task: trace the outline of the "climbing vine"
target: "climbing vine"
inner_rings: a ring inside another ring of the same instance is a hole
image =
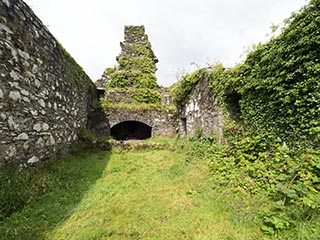
[[[126,42],[121,43],[122,51],[120,55],[117,59],[119,65],[113,68],[108,68],[105,73],[109,77],[107,88],[142,88],[157,89],[158,87],[156,80],[155,74],[156,70],[156,64],[157,60],[151,48],[151,45],[146,34],[144,34],[144,28],[139,26],[126,26],[125,30],[126,34]]]
[[[183,76],[181,80],[175,85],[173,90],[174,98],[175,101],[178,107],[181,107],[187,103],[190,98],[192,94],[194,89],[200,81],[204,79],[208,79],[211,75],[211,71],[207,69],[199,69],[194,72],[190,74]]]
[[[320,0],[314,0],[300,11],[286,21],[287,26],[280,35],[266,44],[259,45],[255,51],[251,52],[246,60],[234,73],[234,81],[237,86],[237,90],[241,97],[240,103],[241,111],[241,116],[247,126],[253,131],[258,133],[269,132],[277,135],[288,141],[288,144],[293,145],[297,142],[307,142],[312,145],[319,145],[319,132],[320,110],[319,106],[320,100],[320,50],[319,46],[320,40]]]
[[[320,0],[312,0],[309,4],[286,20],[286,25],[281,34],[265,44],[259,44],[248,56],[244,63],[226,71],[221,64],[212,66],[210,71],[202,69],[187,75],[177,84],[175,91],[176,102],[181,106],[185,104],[195,87],[203,78],[207,77],[211,80],[214,93],[219,99],[225,112],[237,111],[238,116],[235,120],[225,117],[224,133],[226,145],[220,146],[214,145],[214,137],[206,137],[190,138],[192,142],[187,161],[195,161],[199,158],[210,160],[214,187],[226,187],[235,191],[243,191],[249,194],[260,194],[268,197],[272,204],[261,215],[263,224],[261,228],[264,233],[278,237],[281,232],[285,232],[290,238],[295,237],[295,231],[299,231],[299,224],[319,220],[320,200],[320,128],[319,124],[320,116]]]

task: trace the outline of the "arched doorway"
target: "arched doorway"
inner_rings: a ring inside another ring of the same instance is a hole
[[[151,137],[152,127],[144,123],[137,121],[125,121],[119,123],[115,125],[111,128],[111,136],[117,140],[122,140],[137,139],[141,140],[150,138]]]

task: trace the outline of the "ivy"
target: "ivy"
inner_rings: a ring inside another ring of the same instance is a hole
[[[226,71],[221,64],[212,66],[208,69],[201,69],[185,76],[175,87],[175,100],[180,107],[186,104],[196,86],[202,79],[207,78],[211,81],[214,94],[218,97],[222,107],[227,113],[224,123],[224,136],[226,145],[215,145],[213,136],[192,138],[191,146],[186,147],[188,157],[185,161],[209,160],[214,188],[225,187],[234,191],[239,191],[267,196],[272,205],[264,210],[261,214],[263,224],[261,228],[264,233],[278,237],[281,232],[289,232],[294,236],[299,224],[303,222],[311,222],[319,217],[320,201],[320,95],[320,0],[311,0],[309,4],[286,20],[286,25],[281,34],[265,44],[259,44],[248,56],[244,63]],[[236,120],[229,118],[231,111],[237,111],[237,116]]]
[[[130,89],[129,92],[130,95],[133,100],[137,103],[145,103],[156,104],[160,104],[161,102],[161,97],[160,93],[156,90],[145,88],[138,89],[140,88],[136,89]]]
[[[199,69],[194,72],[190,74],[188,74],[182,77],[182,78],[173,89],[174,97],[175,102],[178,107],[181,107],[185,105],[189,100],[193,92],[193,91],[197,85],[201,80],[208,79],[211,75],[211,74],[210,70],[206,69]]]
[[[281,139],[269,134],[262,134],[253,136],[241,136],[229,138],[229,145],[216,145],[211,136],[205,137],[191,138],[189,143],[184,147],[187,152],[187,162],[193,161],[206,160],[210,163],[210,169],[213,187],[217,189],[227,188],[233,192],[240,192],[264,197],[269,205],[259,214],[261,217],[261,229],[265,234],[270,235],[279,236],[278,234],[285,231],[292,232],[297,231],[297,226],[302,223],[311,222],[319,217],[320,203],[320,150],[306,149],[300,152],[289,148],[283,143]]]
[[[144,26],[125,26],[125,42],[121,43],[122,51],[120,55],[117,59],[119,65],[114,68],[110,68],[105,72],[109,79],[108,82],[107,88],[127,88],[131,87],[136,88],[142,88],[159,89],[156,80],[155,73],[157,69],[156,66],[157,59],[154,54],[152,50],[150,42],[148,40],[148,36],[144,32]]]
[[[153,59],[145,56],[132,57],[122,56],[124,57],[120,57],[118,61],[120,66],[119,69],[123,70],[134,71],[132,70],[140,71],[143,73],[154,74],[156,70],[156,67]]]
[[[318,134],[313,134],[309,131],[319,126],[320,112],[319,104],[320,102],[320,86],[319,82],[320,70],[320,48],[318,47],[320,42],[320,20],[319,1],[315,0],[301,10],[286,21],[287,25],[281,34],[266,44],[260,45],[252,52],[248,56],[246,60],[237,70],[233,72],[234,81],[238,92],[241,96],[240,104],[241,112],[241,116],[247,126],[253,131],[257,133],[269,132],[278,135],[293,145],[297,143],[307,143],[311,145],[319,145],[319,138]]]

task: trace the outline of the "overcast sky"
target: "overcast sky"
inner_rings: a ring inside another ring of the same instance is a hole
[[[272,24],[279,24],[293,12],[298,10],[309,1],[305,0],[107,0],[25,0],[52,33],[84,69],[94,82],[102,75],[105,68],[116,64],[116,57],[120,52],[120,43],[124,38],[124,25],[144,25],[155,53],[159,60],[157,75],[159,85],[169,86],[176,81],[176,73],[186,70],[190,72],[196,67],[190,63],[194,63],[205,67],[207,62],[221,62],[227,67],[231,67],[240,62],[244,49],[259,42],[265,42],[270,36]]]

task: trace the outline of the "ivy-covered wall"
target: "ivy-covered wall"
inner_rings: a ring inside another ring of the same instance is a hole
[[[181,137],[198,135],[201,136],[215,136],[217,141],[221,143],[223,136],[223,112],[221,106],[220,100],[215,90],[215,86],[213,84],[213,79],[217,69],[209,68],[202,68],[204,69],[199,69],[192,73],[184,76],[174,87],[174,97],[175,103],[179,109],[179,134]]]
[[[248,56],[244,64],[232,70],[231,76],[233,85],[241,97],[240,103],[241,113],[241,117],[246,125],[252,131],[256,133],[270,133],[278,136],[291,145],[302,142],[319,146],[320,118],[320,22],[320,0],[311,0],[309,4],[286,20],[286,25],[281,34],[265,44],[259,45]]]
[[[288,145],[293,146],[303,145],[320,146],[320,56],[320,0],[312,0],[309,4],[286,20],[284,28],[279,36],[275,37],[265,44],[259,44],[248,56],[244,63],[226,71],[221,64],[212,67],[212,74],[208,77],[208,71],[201,69],[187,75],[175,86],[175,101],[180,108],[188,105],[190,101],[194,101],[193,96],[196,87],[200,84],[202,79],[210,79],[212,89],[226,116],[234,119],[246,129],[247,133],[253,134],[268,134],[277,137]],[[211,101],[214,109],[215,102]]]
[[[117,58],[118,66],[111,68],[106,68],[106,74],[108,77],[107,87],[111,88],[133,88],[131,87],[140,88],[147,88],[154,89],[158,88],[155,73],[157,69],[156,64],[158,60],[152,50],[151,45],[145,32],[144,26],[125,26],[124,35],[125,33],[125,41],[120,43],[122,50],[120,54]]]
[[[145,32],[144,26],[125,26],[124,35],[124,42],[120,43],[122,51],[117,58],[118,65],[111,68],[107,68],[103,74],[101,79],[96,83],[100,89],[105,85],[105,96],[102,100],[102,105],[109,121],[111,128],[118,123],[125,121],[139,121],[146,124],[152,128],[152,136],[175,136],[178,131],[177,110],[173,103],[169,92],[158,86],[155,75],[156,70],[156,64],[158,60],[152,50],[151,45]]]

